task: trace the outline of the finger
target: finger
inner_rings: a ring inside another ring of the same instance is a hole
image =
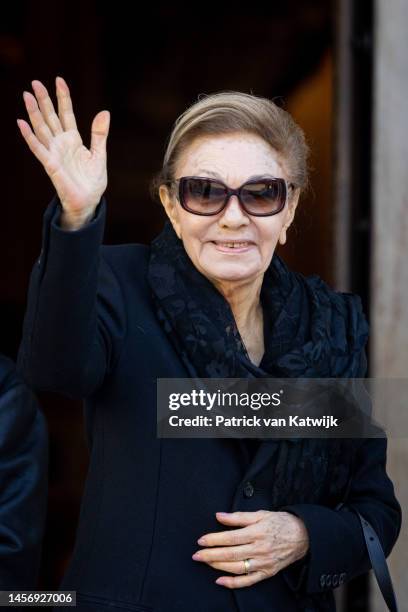
[[[254,512],[242,512],[238,511],[233,513],[224,513],[216,512],[216,518],[221,522],[230,525],[243,526],[247,525],[247,527],[239,530],[232,530],[220,532],[216,532],[205,534],[198,539],[197,543],[204,546],[231,545],[245,542],[250,537],[256,533],[255,525],[264,518],[268,511],[262,510]]]
[[[258,553],[253,543],[237,546],[222,547],[207,549],[202,549],[193,554],[193,559],[195,560],[204,562],[223,561],[239,561],[246,558],[252,558]]]
[[[197,543],[202,546],[231,546],[253,542],[257,536],[258,530],[256,525],[248,525],[250,526],[240,528],[235,530],[231,530],[206,534],[198,539]]]
[[[45,167],[47,167],[49,160],[49,152],[47,148],[43,145],[35,135],[26,121],[22,119],[17,119],[17,123],[19,127],[21,133],[23,137],[27,143],[30,149],[36,157],[43,165]]]
[[[106,146],[109,129],[110,121],[110,115],[109,111],[100,111],[95,117],[92,123],[91,132],[91,144],[90,149],[93,154],[100,155],[102,156],[106,154]]]
[[[238,575],[246,575],[246,570],[245,565],[243,560],[239,561],[233,562],[214,562],[207,564],[216,569]],[[257,571],[262,567],[262,561],[257,559],[251,558],[250,561],[250,572]]]
[[[263,510],[249,512],[237,511],[231,513],[227,513],[217,512],[216,515],[217,520],[223,523],[231,525],[242,526],[253,524],[264,518],[266,514],[269,514],[269,511]]]
[[[64,130],[77,130],[77,126],[72,104],[70,93],[68,86],[62,77],[56,76],[56,90],[58,105],[58,113],[61,124]]]
[[[45,86],[41,82],[37,80],[32,80],[32,86],[36,96],[38,103],[40,109],[44,118],[51,130],[54,135],[64,132],[57,114],[56,113],[54,107],[47,90]]]
[[[44,146],[48,147],[53,137],[53,135],[49,127],[46,123],[40,110],[35,96],[29,92],[25,91],[23,94],[25,104],[32,126],[37,137],[42,143]]]
[[[220,585],[224,586],[228,588],[241,588],[245,587],[250,586],[266,578],[267,576],[264,572],[260,571],[256,571],[246,575],[240,576],[222,576],[218,578],[215,582]]]

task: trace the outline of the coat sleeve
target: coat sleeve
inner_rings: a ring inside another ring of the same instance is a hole
[[[0,360],[0,590],[35,589],[39,567],[46,512],[48,473],[48,437],[45,419],[34,395],[17,374],[13,362],[1,355]]]
[[[106,214],[106,201],[103,196],[96,209],[93,219],[77,231],[64,230],[59,224],[62,207],[56,194],[45,211],[43,220],[41,253],[31,272],[22,337],[17,361],[18,369],[31,387],[37,390],[58,392],[73,398],[86,398],[101,386],[105,377],[115,366],[120,354],[126,327],[124,303],[119,282],[110,265],[102,253],[101,244],[103,238]]]
[[[356,466],[346,504],[339,510],[316,504],[301,503],[281,507],[280,511],[291,512],[303,520],[309,535],[310,545],[307,557],[283,569],[283,574],[290,587],[294,590],[301,590],[307,593],[317,593],[327,591],[370,570],[371,566],[359,517],[353,511],[347,510],[347,504],[352,504],[370,523],[377,533],[386,557],[389,555],[399,535],[401,527],[401,507],[394,493],[394,487],[386,471],[387,438],[367,438],[361,441],[356,456]]]

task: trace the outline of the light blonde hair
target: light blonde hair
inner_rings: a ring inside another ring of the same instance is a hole
[[[258,135],[283,157],[289,175],[287,180],[303,192],[309,185],[308,159],[310,150],[303,131],[289,113],[269,99],[251,94],[235,91],[223,91],[212,94],[201,94],[198,100],[185,110],[176,120],[168,140],[161,170],[155,174],[150,184],[150,193],[154,199],[158,199],[159,186],[175,179],[175,168],[181,155],[196,138],[206,136],[215,136],[228,133],[245,132]]]

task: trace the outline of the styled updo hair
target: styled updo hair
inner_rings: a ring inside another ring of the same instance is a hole
[[[160,185],[174,179],[176,166],[181,155],[197,137],[212,136],[240,132],[246,132],[257,135],[263,139],[284,158],[289,181],[302,191],[308,187],[309,181],[308,159],[310,150],[303,131],[289,113],[267,98],[236,91],[222,91],[214,94],[203,94],[176,119],[166,147],[162,169],[153,176],[150,185],[150,192],[153,199],[157,200]]]

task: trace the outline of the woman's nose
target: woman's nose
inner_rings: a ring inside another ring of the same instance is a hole
[[[222,212],[218,223],[222,226],[234,226],[234,227],[248,224],[250,221],[247,215],[241,206],[237,196],[233,194],[229,199],[226,206]]]

